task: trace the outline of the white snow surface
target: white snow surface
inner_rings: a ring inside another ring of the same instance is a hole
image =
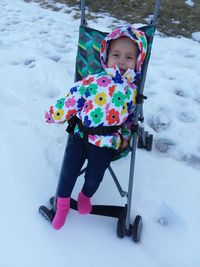
[[[200,42],[200,31],[198,32],[193,32],[192,35],[192,39],[196,41]]]
[[[188,0],[184,2],[189,6],[193,7],[194,5],[194,1],[192,0]]]
[[[154,144],[152,152],[137,150],[132,206],[132,219],[137,214],[142,215],[144,226],[141,242],[137,245],[128,237],[119,240],[116,235],[116,219],[91,215],[81,216],[75,211],[70,211],[65,226],[59,231],[55,231],[51,226],[38,212],[38,207],[43,204],[49,206],[48,199],[55,194],[62,159],[67,138],[65,130],[66,125],[49,125],[45,123],[44,113],[56,100],[65,95],[73,83],[78,34],[80,21],[76,17],[78,10],[60,4],[60,11],[44,9],[34,2],[26,3],[21,0],[0,0],[0,105],[1,123],[0,138],[1,158],[0,162],[1,176],[1,223],[0,232],[1,242],[0,267],[51,267],[55,266],[92,267],[112,266],[141,267],[200,267],[199,245],[200,235],[200,125],[200,43],[186,38],[165,37],[158,32],[155,37],[145,87],[145,93],[149,98],[144,104],[145,128],[154,135]],[[93,204],[125,205],[126,200],[120,196],[108,172],[106,172],[103,182],[92,200]],[[127,189],[130,161],[130,156],[112,164],[123,186]],[[117,24],[115,19],[105,14],[98,14],[97,19],[89,21],[89,26],[107,32]],[[73,193],[75,200],[83,182],[82,175],[78,180]]]

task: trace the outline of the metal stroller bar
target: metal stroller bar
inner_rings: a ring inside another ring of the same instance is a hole
[[[128,195],[128,193],[122,189],[122,188],[114,172],[111,167],[110,165],[108,168],[108,169],[112,177],[119,192],[122,198],[123,197],[124,197]]]
[[[160,8],[161,2],[161,0],[157,0],[156,3],[154,11],[153,19],[151,23],[153,26],[156,26],[157,22],[157,20]]]
[[[126,226],[126,231],[129,232],[131,223],[130,222],[131,204],[132,198],[133,184],[134,176],[135,162],[135,158],[137,142],[138,133],[136,132],[134,132],[132,142],[132,148],[131,159],[130,168],[129,181],[128,190],[127,203],[127,207]],[[148,66],[148,61],[147,63],[144,67],[143,73],[139,89],[139,94],[143,95],[144,88],[146,77]],[[140,115],[142,115],[143,118],[143,107],[141,103],[137,104],[135,116],[134,121],[134,125],[137,126],[138,124],[138,120]],[[157,0],[156,3],[155,7],[153,20],[151,24],[153,25],[151,26],[156,26],[160,5],[161,0]]]
[[[87,22],[85,16],[85,0],[81,0],[81,26],[87,26]]]

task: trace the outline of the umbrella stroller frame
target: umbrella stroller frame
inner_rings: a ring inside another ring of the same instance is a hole
[[[91,213],[92,214],[113,217],[118,219],[117,228],[117,237],[122,238],[125,236],[132,236],[133,241],[137,243],[141,240],[142,226],[142,218],[140,215],[136,215],[133,223],[131,225],[131,217],[130,219],[131,211],[132,196],[134,176],[135,162],[136,148],[146,149],[147,151],[151,151],[152,147],[153,139],[153,135],[144,129],[143,102],[147,97],[143,95],[144,88],[148,66],[151,50],[154,35],[156,28],[158,15],[160,8],[160,4],[161,0],[156,0],[156,2],[152,22],[148,25],[140,28],[140,30],[144,31],[146,35],[150,32],[150,45],[148,45],[148,55],[143,65],[143,73],[140,81],[139,86],[137,97],[137,102],[135,115],[132,133],[133,133],[132,139],[132,143],[129,149],[131,153],[128,191],[124,191],[121,186],[111,166],[107,167],[121,196],[127,198],[127,203],[123,206],[94,205],[93,205]],[[40,206],[39,211],[48,221],[52,222],[55,215],[56,207],[56,200],[57,192],[55,196],[50,198],[51,209],[49,209],[45,206]],[[80,27],[87,30],[87,22],[85,16],[85,0],[81,0],[81,23]],[[70,206],[73,209],[77,210],[77,202],[72,198]],[[87,168],[84,168],[79,175],[83,174]],[[79,80],[78,79],[76,70],[75,80]],[[61,173],[63,168],[61,166]],[[59,181],[58,186],[59,188]]]

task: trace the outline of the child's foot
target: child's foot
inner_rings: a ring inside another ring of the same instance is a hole
[[[70,198],[62,198],[58,197],[57,199],[57,203],[56,207],[57,207],[55,216],[52,222],[52,225],[54,229],[59,230],[64,224],[68,213],[70,208]]]
[[[78,196],[78,210],[79,214],[89,214],[91,212],[92,208],[91,202],[89,197],[86,197],[81,191]]]

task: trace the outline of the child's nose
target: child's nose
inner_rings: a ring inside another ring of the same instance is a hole
[[[126,63],[124,59],[120,59],[118,63],[119,66],[121,67],[125,66]]]

